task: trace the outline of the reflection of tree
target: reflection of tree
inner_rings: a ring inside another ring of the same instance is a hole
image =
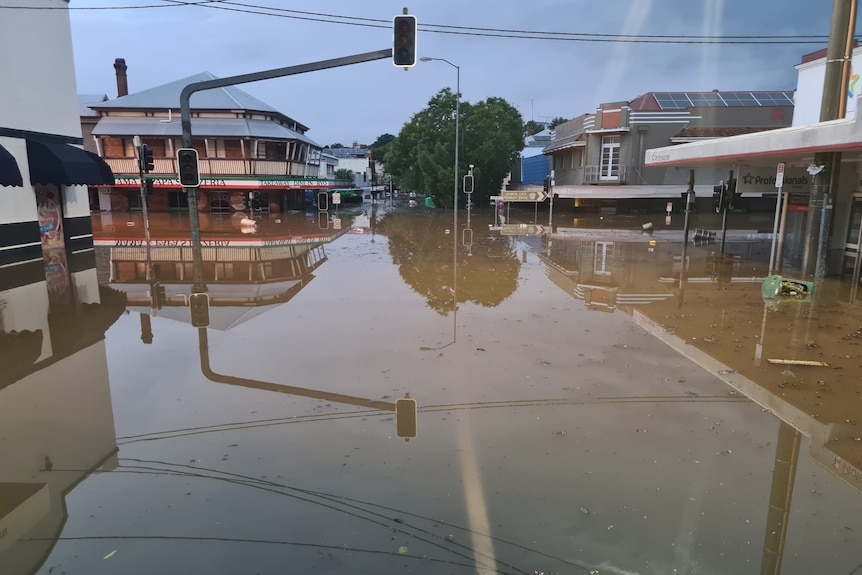
[[[442,315],[448,315],[452,310],[453,272],[453,236],[444,232],[452,227],[451,212],[434,212],[392,213],[378,223],[377,233],[388,237],[391,254],[403,280],[426,299],[430,307]],[[476,219],[472,256],[468,256],[465,248],[458,241],[457,264],[457,299],[458,303],[471,302],[487,307],[497,306],[515,291],[520,268],[516,253],[508,239],[487,231],[489,220]]]

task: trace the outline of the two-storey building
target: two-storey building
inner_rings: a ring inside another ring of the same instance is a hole
[[[793,91],[706,92],[649,92],[629,101],[602,103],[593,113],[584,114],[556,127],[554,140],[544,149],[554,171],[556,195],[561,198],[573,198],[575,207],[600,207],[627,212],[648,209],[663,209],[669,199],[681,203],[680,192],[685,190],[689,171],[644,166],[644,152],[650,148],[782,128],[791,125],[794,110]],[[704,170],[697,173],[695,190],[698,197],[711,196],[713,186],[728,175],[717,170]]]
[[[308,127],[234,86],[196,92],[191,98],[193,147],[199,152],[201,183],[197,209],[202,212],[232,212],[241,211],[263,213],[305,208],[305,190],[328,189],[329,181],[321,177],[322,147],[307,136]],[[177,178],[176,151],[183,146],[179,106],[181,90],[189,84],[214,79],[214,74],[205,72],[132,94],[126,94],[126,63],[117,58],[118,99],[91,104],[99,119],[92,132],[99,153],[111,167],[117,178],[115,185],[91,190],[101,211],[141,209],[140,181],[135,146],[136,137],[153,151],[155,169],[146,175],[153,181],[152,193],[148,198],[148,208],[153,211],[188,211],[187,197]]]

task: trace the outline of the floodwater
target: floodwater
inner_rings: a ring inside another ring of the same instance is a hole
[[[186,302],[194,275],[186,214],[153,216],[149,281],[140,215],[95,216],[96,269],[70,269],[66,284],[36,282],[3,292],[2,324],[7,332],[35,313],[42,343],[20,333],[5,344],[0,402],[1,573],[341,573],[858,574],[862,567],[862,303],[848,303],[843,285],[828,285],[808,298],[763,299],[760,288],[770,257],[769,222],[750,215],[733,224],[725,247],[731,263],[715,263],[719,242],[688,246],[687,281],[680,290],[681,215],[665,228],[663,215],[557,217],[549,238],[546,213],[514,209],[500,230],[490,206],[460,213],[456,234],[451,213],[382,203],[338,212],[265,216],[256,231],[215,216],[202,219],[203,274],[210,300],[209,328],[193,328]],[[166,288],[163,304],[152,306],[150,282]],[[717,228],[702,215],[691,227]]]

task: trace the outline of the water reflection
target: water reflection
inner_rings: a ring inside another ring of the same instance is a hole
[[[107,357],[84,358],[100,387],[97,405],[114,402],[116,433],[100,423],[98,432],[72,412],[52,423],[29,423],[25,431],[80,437],[99,435],[99,449],[123,449],[118,468],[87,480],[68,497],[70,524],[12,546],[41,545],[51,560],[29,570],[97,572],[277,571],[290,563],[296,571],[389,572],[402,567],[421,573],[667,573],[672,572],[773,573],[849,572],[858,564],[859,494],[858,434],[860,313],[847,305],[793,300],[765,308],[758,281],[768,261],[769,243],[732,231],[727,252],[738,255],[730,269],[715,270],[710,245],[689,247],[689,281],[681,308],[677,299],[680,244],[660,230],[650,236],[620,222],[558,228],[550,243],[534,236],[504,236],[486,228],[494,215],[480,210],[462,230],[449,230],[452,215],[406,209],[341,215],[349,232],[319,245],[303,244],[279,265],[297,275],[278,275],[259,266],[281,247],[247,246],[240,262],[256,262],[230,279],[206,272],[207,290],[218,302],[223,285],[238,293],[226,308],[262,313],[232,322],[214,319],[210,329],[191,329],[181,297],[169,297],[160,310],[142,296],[128,305],[142,316],[121,317],[110,331]],[[129,291],[149,286],[144,276],[118,281],[119,270],[136,268],[142,260],[122,257],[114,244],[99,253],[101,280]],[[421,405],[422,431],[406,445],[397,403],[408,389]],[[62,467],[52,454],[49,474],[40,447],[19,467],[46,483]],[[507,295],[493,307],[462,291],[478,256],[474,290],[495,292],[502,281]],[[152,251],[154,265],[186,265],[185,247],[159,246]],[[774,365],[775,359],[825,359],[830,367]],[[74,469],[89,470],[99,463],[92,444]],[[259,290],[278,284],[278,307]],[[164,281],[168,296],[190,280]],[[8,409],[33,413],[20,401]],[[616,300],[600,297],[615,288]]]
[[[0,430],[2,461],[0,465],[0,563],[3,573],[22,574],[35,572],[48,556],[67,519],[66,495],[92,472],[116,468],[116,443],[104,334],[123,312],[126,300],[122,294],[98,284],[94,261],[78,258],[75,268],[68,267],[64,253],[54,253],[46,263],[44,281],[10,287],[0,292]]]

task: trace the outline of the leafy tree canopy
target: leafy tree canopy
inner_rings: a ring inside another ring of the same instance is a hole
[[[373,154],[373,158],[378,161],[382,161],[386,153],[391,142],[395,140],[395,136],[388,133],[384,133],[377,138],[369,147]]]
[[[384,161],[387,171],[395,176],[403,188],[433,197],[435,204],[442,207],[453,207],[455,179],[454,154],[457,98],[452,91],[446,87],[430,99],[427,107],[417,113],[402,128],[396,139],[390,143]],[[492,97],[475,104],[463,101],[460,106],[460,136],[458,178],[466,174],[470,164],[474,165],[474,202],[486,202],[489,196],[500,191],[503,178],[509,173],[511,163],[523,147],[523,120],[519,112],[503,99]],[[459,200],[462,204],[467,200],[462,193]]]
[[[561,117],[554,117],[548,125],[548,127],[553,129],[554,128],[559,125],[568,121],[568,119]]]
[[[545,128],[545,124],[532,120],[528,120],[524,125],[524,133],[527,135],[532,135],[537,133],[541,131]]]
[[[344,148],[343,144],[339,143],[335,143],[324,147],[327,148]]]
[[[352,184],[354,181],[354,174],[352,170],[344,168],[340,168],[335,171],[334,174],[335,179],[339,181],[344,181],[348,182]]]

